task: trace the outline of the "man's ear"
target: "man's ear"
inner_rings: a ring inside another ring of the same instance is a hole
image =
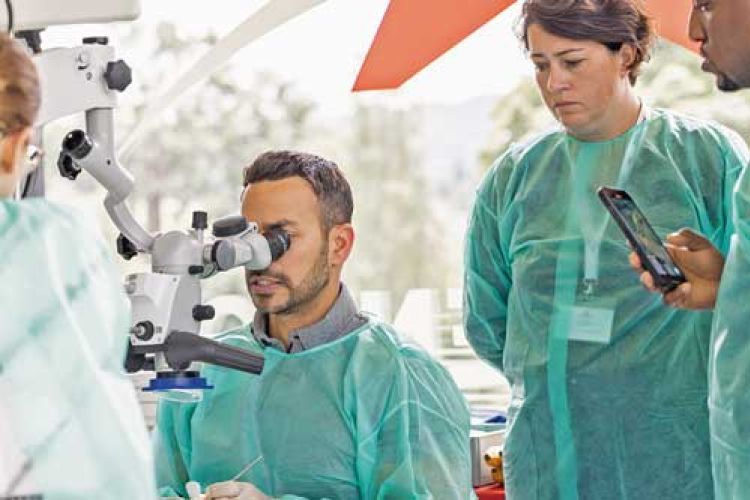
[[[329,232],[328,238],[329,248],[329,261],[333,266],[341,267],[347,260],[352,250],[355,238],[355,234],[353,226],[349,223],[335,225]]]

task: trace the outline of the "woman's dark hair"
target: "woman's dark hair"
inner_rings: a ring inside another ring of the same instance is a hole
[[[551,34],[568,39],[595,41],[601,43],[614,52],[619,51],[624,44],[631,44],[635,50],[635,59],[631,65],[629,78],[632,84],[636,82],[642,63],[648,59],[656,35],[653,21],[639,0],[524,0],[521,17],[519,23],[518,35],[526,50],[529,50],[528,30],[531,25],[536,24]]]

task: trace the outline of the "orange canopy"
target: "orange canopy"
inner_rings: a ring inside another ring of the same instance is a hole
[[[514,0],[391,0],[352,90],[376,90],[397,88],[436,59],[514,3]],[[662,37],[696,51],[696,46],[687,38],[687,27],[691,4],[690,0],[647,0],[646,5],[657,21],[658,32]]]

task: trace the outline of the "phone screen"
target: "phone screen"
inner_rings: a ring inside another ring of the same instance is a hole
[[[650,263],[658,274],[681,276],[683,275],[672,259],[664,247],[660,238],[651,227],[646,218],[631,199],[618,197],[610,199],[620,214],[621,214],[625,222],[639,241],[646,252]]]

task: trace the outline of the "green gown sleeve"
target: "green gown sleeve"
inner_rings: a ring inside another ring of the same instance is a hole
[[[501,371],[506,337],[506,324],[508,308],[508,298],[512,282],[510,263],[501,239],[505,185],[510,174],[512,162],[510,153],[506,153],[491,169],[479,187],[469,222],[465,245],[464,304],[464,326],[467,339],[480,358]]]

